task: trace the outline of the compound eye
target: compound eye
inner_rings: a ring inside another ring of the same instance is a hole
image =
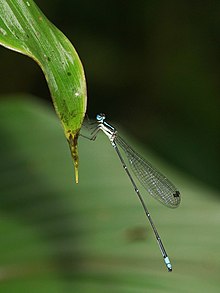
[[[98,122],[102,122],[105,118],[105,114],[101,113],[99,114],[97,114],[96,119]]]

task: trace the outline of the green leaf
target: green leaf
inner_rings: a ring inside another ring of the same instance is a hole
[[[49,87],[56,112],[62,123],[66,137],[69,143],[72,156],[74,161],[76,180],[78,183],[78,157],[77,144],[78,134],[82,124],[85,115],[87,98],[86,91],[86,83],[83,68],[79,58],[74,48],[67,38],[48,20],[32,0],[25,1],[23,0],[0,0],[0,44],[10,49],[29,56],[35,60],[43,70]]]
[[[0,100],[0,228],[1,237],[0,246],[1,273],[0,292],[7,293],[15,292],[48,293],[73,292],[88,293],[144,293],[205,292],[214,293],[219,292],[220,259],[219,206],[218,194],[198,182],[193,182],[169,167],[163,165],[161,160],[157,159],[130,138],[125,139],[139,152],[161,170],[166,172],[179,187],[182,195],[182,202],[178,209],[168,209],[143,192],[155,223],[159,231],[173,265],[173,273],[167,272],[153,233],[132,187],[108,139],[103,134],[93,143],[87,140],[80,140],[82,184],[74,187],[71,181],[69,155],[57,120],[49,108],[28,96],[22,99],[16,96]]]

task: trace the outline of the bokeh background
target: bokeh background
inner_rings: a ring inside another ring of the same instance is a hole
[[[176,292],[217,292],[220,269],[219,232],[220,217],[219,213],[220,165],[219,147],[220,143],[220,106],[219,69],[220,1],[150,1],[146,0],[132,1],[79,1],[37,0],[36,2],[50,20],[72,41],[80,56],[86,73],[88,89],[88,116],[93,119],[98,112],[104,112],[138,150],[149,158],[179,185],[183,198],[182,205],[178,210],[170,211],[150,200],[151,210],[177,267],[173,278],[167,275],[148,224],[146,232],[144,216],[116,158],[107,141],[101,137],[95,145],[80,139],[80,186],[74,186],[70,155],[58,121],[55,116],[47,84],[39,67],[31,59],[0,47],[1,71],[0,99],[1,103],[0,117],[1,153],[1,235],[0,262],[2,266],[1,280],[2,292],[23,292],[31,287],[31,292],[65,292],[73,289],[79,292]]]

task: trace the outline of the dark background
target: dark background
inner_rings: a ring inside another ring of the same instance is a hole
[[[117,1],[113,0],[93,1],[79,1],[37,0],[36,2],[45,14],[71,41],[79,54],[85,69],[88,88],[88,115],[93,118],[99,112],[105,112],[109,119],[121,124],[127,132],[135,136],[143,143],[190,175],[216,188],[220,188],[219,175],[220,171],[219,144],[220,123],[219,110],[220,106],[219,95],[219,80],[220,72],[219,67],[220,1],[149,1],[145,0],[133,1]],[[1,81],[0,94],[18,92],[29,93],[47,101],[51,106],[51,98],[43,74],[38,66],[31,59],[1,47],[0,51],[1,69]]]

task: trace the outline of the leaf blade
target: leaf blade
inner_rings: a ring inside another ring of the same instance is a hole
[[[60,119],[63,126],[65,135],[68,140],[75,167],[76,183],[78,180],[78,157],[77,142],[78,134],[82,124],[86,110],[87,100],[86,82],[83,67],[76,51],[66,36],[51,23],[32,0],[27,1],[21,0],[0,0],[0,45],[28,56],[35,60],[41,68],[46,78],[50,91],[55,109],[57,114]]]

